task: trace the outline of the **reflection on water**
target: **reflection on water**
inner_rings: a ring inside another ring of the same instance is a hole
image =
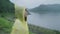
[[[53,29],[60,30],[60,14],[58,13],[53,13],[41,14],[31,12],[31,14],[32,15],[28,16],[28,22],[35,25],[41,26],[47,28]]]

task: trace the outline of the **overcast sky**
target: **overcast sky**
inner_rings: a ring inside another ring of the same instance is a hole
[[[28,8],[33,8],[39,6],[41,4],[60,4],[60,0],[9,0],[12,2],[20,6],[26,6]]]

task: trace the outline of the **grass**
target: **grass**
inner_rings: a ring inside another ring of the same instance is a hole
[[[10,33],[12,25],[12,23],[11,22],[3,18],[0,18],[0,34],[4,34],[2,33],[6,34]]]

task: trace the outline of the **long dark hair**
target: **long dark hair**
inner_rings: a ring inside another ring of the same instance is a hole
[[[27,16],[25,16],[25,21],[27,21]],[[26,8],[25,10],[27,12],[28,12]]]

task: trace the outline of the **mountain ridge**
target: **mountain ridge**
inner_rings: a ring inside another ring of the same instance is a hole
[[[47,5],[39,5],[39,6],[32,9],[29,9],[29,11],[34,12],[41,13],[52,12],[58,12],[56,11],[60,12],[60,4],[49,4]]]

